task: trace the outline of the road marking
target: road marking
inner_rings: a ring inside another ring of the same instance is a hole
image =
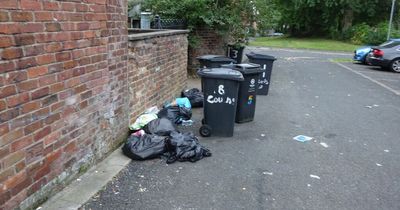
[[[395,94],[400,96],[400,91],[398,91],[378,81],[355,70],[354,70],[351,68],[344,65],[343,64],[332,61],[334,63],[352,72],[361,76],[366,79],[371,80],[369,81],[373,82],[378,85],[390,91]]]

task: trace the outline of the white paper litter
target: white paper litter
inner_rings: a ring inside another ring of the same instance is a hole
[[[321,142],[320,145],[326,148],[330,147],[327,145],[329,144],[327,144],[323,142]]]
[[[320,177],[316,175],[312,175],[311,173],[310,177],[316,179],[320,179]]]

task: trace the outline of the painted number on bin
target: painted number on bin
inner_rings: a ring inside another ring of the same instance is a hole
[[[224,85],[219,85],[218,88],[218,94],[217,96],[211,95],[210,94],[207,98],[207,102],[211,104],[218,104],[223,103],[227,104],[234,105],[236,100],[235,98],[225,97],[224,98],[225,92]],[[216,94],[215,90],[214,93],[215,94]]]

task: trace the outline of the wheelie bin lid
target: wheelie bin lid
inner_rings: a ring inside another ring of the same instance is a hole
[[[244,78],[241,72],[232,69],[226,68],[205,68],[203,69],[199,69],[197,72],[198,75],[205,78],[224,79],[229,80],[242,81],[245,79]]]
[[[249,74],[262,73],[263,71],[260,67],[260,65],[259,64],[249,63],[243,63],[241,64],[226,64],[221,66],[221,67],[226,68],[228,68],[239,71],[243,74]]]
[[[266,55],[267,54],[263,54],[251,52],[249,53],[247,53],[246,56],[251,59],[256,59],[269,60],[273,60],[273,61],[277,60],[274,56]]]
[[[236,60],[232,59],[222,55],[205,55],[197,57],[198,60],[205,60],[215,62],[227,62],[236,63]]]

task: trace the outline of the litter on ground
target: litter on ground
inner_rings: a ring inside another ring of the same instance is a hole
[[[293,138],[293,139],[300,142],[304,142],[309,141],[313,139],[313,137],[309,137],[304,135],[299,135]]]
[[[312,175],[311,173],[310,177],[316,179],[320,179],[320,177],[316,175]]]
[[[327,143],[322,142],[321,141],[320,145],[326,148],[330,147],[326,144]]]

